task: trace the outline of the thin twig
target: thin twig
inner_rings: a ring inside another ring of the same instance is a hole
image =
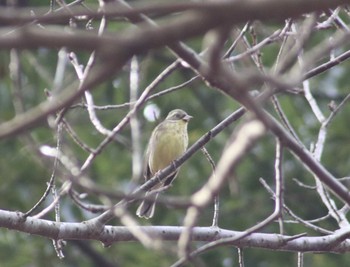
[[[214,197],[214,209],[212,225],[214,227],[218,227],[219,211],[219,203],[220,205],[219,198],[219,194],[216,194]],[[202,147],[201,151],[205,156],[209,162],[212,168],[213,175],[215,175],[215,170],[216,168],[215,163],[214,161],[205,147]]]
[[[243,249],[241,248],[237,248],[238,254],[238,259],[239,267],[244,267],[244,260]]]
[[[284,234],[283,221],[283,217],[284,195],[284,180],[282,167],[283,159],[283,147],[280,140],[277,137],[276,142],[276,146],[275,167],[275,177],[276,189],[275,208],[275,212],[280,214],[279,215],[278,217],[280,229],[280,234]]]
[[[300,223],[304,224],[307,227],[314,230],[314,231],[319,232],[325,234],[330,234],[333,232],[317,226],[316,226],[311,223],[307,221],[302,219],[298,216],[290,209],[284,204],[284,207],[283,207],[286,212],[297,221]],[[268,192],[269,192],[273,199],[275,199],[275,193],[269,186],[263,178],[260,178],[259,180],[261,184],[265,187]]]
[[[297,259],[297,266],[299,267],[303,267],[304,265],[304,253],[302,252],[298,252],[297,257],[298,261]]]
[[[225,150],[217,166],[216,175],[210,177],[207,183],[197,192],[191,197],[193,205],[188,211],[185,218],[185,222],[189,222],[193,224],[187,225],[185,224],[186,228],[191,227],[198,217],[199,210],[207,205],[215,194],[219,191],[219,189],[227,178],[227,174],[232,171],[247,151],[251,148],[255,141],[264,134],[265,129],[259,121],[254,120],[248,122],[239,129],[236,136],[231,143]],[[215,247],[243,238],[260,229],[275,219],[279,215],[279,211],[274,213],[262,222],[250,228],[240,235],[231,238],[223,239],[211,242],[197,249],[189,254],[185,253],[185,257],[176,262],[173,266],[181,266],[188,258],[192,258],[201,253]],[[183,248],[182,245],[187,243],[188,233],[184,230],[179,239],[179,249]]]
[[[141,140],[141,135],[139,122],[136,112],[130,118],[131,135],[132,145],[132,175],[131,184],[136,184],[140,179],[142,175],[142,171],[143,165],[142,161]],[[138,99],[139,83],[139,65],[138,60],[136,56],[134,56],[131,61],[130,74],[130,103],[134,102]],[[131,110],[134,108],[132,104],[129,109]]]
[[[143,92],[133,107],[129,112],[111,132],[88,157],[85,161],[80,170],[85,170],[92,162],[95,157],[104,149],[106,145],[112,141],[114,136],[122,130],[129,122],[131,116],[133,116],[146,100],[151,91],[155,89],[155,87],[175,70],[178,66],[178,62],[174,62],[174,63],[170,65],[155,79],[152,82]]]

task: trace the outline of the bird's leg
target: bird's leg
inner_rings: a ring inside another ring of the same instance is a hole
[[[171,187],[171,183],[170,185],[163,186],[159,188],[155,189],[152,190],[152,194],[154,193],[157,194],[155,193],[160,193],[166,190],[170,187]]]
[[[159,179],[159,175],[161,171],[160,170],[156,172],[154,176],[157,178],[158,182],[159,185],[162,181]]]
[[[176,159],[172,161],[171,164],[174,170],[175,171],[176,171],[178,163],[177,165],[177,159]]]

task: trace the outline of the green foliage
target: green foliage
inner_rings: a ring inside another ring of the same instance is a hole
[[[41,122],[39,127],[29,130],[18,137],[0,141],[0,209],[27,211],[40,199],[53,172],[54,159],[45,157],[39,152],[42,145],[57,147],[57,131],[49,127],[49,122]],[[274,189],[275,138],[270,134],[266,134],[230,176],[227,184],[220,193],[220,210],[219,227],[243,231],[269,216],[274,211],[274,201],[259,181],[261,177]],[[57,65],[57,50],[41,48],[36,50],[18,51],[21,70],[21,91],[23,106],[20,112],[14,97],[16,88],[10,77],[9,65],[11,60],[8,52],[0,51],[0,123],[10,120],[17,113],[29,110],[47,99],[43,89],[53,90],[53,81]],[[190,145],[240,107],[237,102],[207,85],[203,80],[197,79],[184,88],[151,100],[161,111],[160,120],[173,108],[182,108],[194,117],[189,126]],[[51,240],[0,228],[0,253],[1,265],[6,267],[39,266],[75,266],[98,266],[92,255],[73,241],[68,241],[64,251],[66,258],[62,260],[57,259]],[[130,188],[129,182],[132,175],[131,127],[127,125],[120,133],[123,142],[113,141],[98,155],[86,172],[96,184],[111,191],[124,192]],[[328,211],[321,203],[315,191],[301,187],[293,178],[307,185],[314,185],[313,176],[288,152],[284,152],[285,203],[303,219],[314,219],[327,215]],[[346,105],[336,116],[329,129],[322,162],[327,169],[337,177],[348,176],[350,163],[349,126],[350,107]],[[117,243],[106,249],[98,242],[82,241],[116,266],[168,266],[177,260],[175,256],[149,251],[138,243]],[[331,113],[327,105],[333,100],[338,105],[348,93],[350,81],[348,72],[350,62],[346,62],[309,80],[316,100],[326,117]],[[315,144],[320,126],[303,95],[278,94],[277,96],[288,119],[304,144],[309,147]],[[167,191],[166,195],[188,197],[199,189],[207,180],[213,171],[205,156],[199,151],[185,163],[172,187]],[[91,90],[96,106],[124,104],[130,100],[129,63],[122,71]],[[169,65],[177,59],[165,48],[138,55],[140,66],[140,83],[139,94]],[[95,149],[104,138],[91,123],[86,108],[79,106],[83,100],[79,99],[74,108],[68,109],[65,117],[82,142]],[[289,266],[296,266],[297,254],[253,249],[244,250],[245,266],[284,266],[287,261]],[[234,247],[221,247],[201,255],[198,260],[209,266],[237,266],[237,253]],[[182,225],[186,210],[157,205],[156,216],[149,222],[156,225]],[[214,162],[218,162],[232,133],[243,122],[244,118],[227,128],[207,144],[206,148]],[[78,167],[83,164],[89,154],[78,145],[64,129],[60,135],[61,147]],[[346,256],[323,254],[306,254],[304,266],[345,266],[347,262]],[[97,111],[98,118],[106,128],[112,129],[122,120],[129,110],[129,106]],[[66,195],[61,202],[62,221],[83,221],[95,216],[74,206]],[[164,80],[152,93],[157,93],[187,81],[195,75],[189,68],[181,67]],[[279,44],[274,43],[261,49],[261,60],[266,68],[273,68],[278,52]],[[140,123],[142,150],[146,147],[147,141],[156,123],[148,122],[143,114],[144,105],[137,114]],[[285,224],[285,233],[291,235],[306,232],[311,235],[316,234],[300,224]],[[213,207],[209,206],[199,217],[198,226],[208,226],[212,224]],[[68,62],[62,88],[78,81],[73,67]],[[325,39],[329,32],[323,31],[312,36],[305,46],[308,51]],[[107,30],[112,33],[131,27],[128,22],[116,20],[109,24]],[[56,180],[57,188],[69,177],[69,172],[59,165]],[[202,46],[202,40],[192,39],[186,43],[199,53]],[[249,59],[235,64],[236,71],[253,66]],[[85,66],[89,55],[85,52],[76,51],[80,62]],[[330,219],[318,225],[333,230],[338,226]],[[90,195],[86,198],[95,204],[105,204],[103,199]],[[266,228],[263,232],[278,232],[278,223]],[[42,1],[28,1],[30,6],[45,6]],[[280,25],[263,25],[271,33]],[[269,101],[265,108],[277,117]],[[265,31],[256,31],[258,40],[262,39]],[[40,208],[47,206],[53,200],[51,196]],[[169,248],[176,249],[176,242],[168,242]],[[254,45],[252,36],[248,34],[247,42]],[[92,21],[92,27],[97,28],[100,22]],[[203,243],[195,243],[192,247],[199,247]],[[50,219],[54,217],[51,212],[46,218]],[[326,56],[317,63],[327,61]],[[120,221],[114,220],[115,225],[119,225]],[[129,210],[134,212],[135,204]],[[237,52],[243,48],[238,45]],[[86,0],[86,4],[95,2]],[[147,224],[140,219],[141,224]]]

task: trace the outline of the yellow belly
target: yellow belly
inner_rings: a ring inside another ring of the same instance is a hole
[[[176,130],[172,129],[168,129],[161,134],[157,136],[154,142],[150,151],[149,160],[149,165],[151,173],[155,174],[158,171],[166,167],[173,161],[181,156],[185,152],[188,143],[186,131],[187,131],[186,127],[181,127],[178,130],[176,126]]]

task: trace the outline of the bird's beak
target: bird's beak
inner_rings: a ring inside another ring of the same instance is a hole
[[[193,116],[187,115],[182,119],[187,122],[191,119],[193,118]]]

